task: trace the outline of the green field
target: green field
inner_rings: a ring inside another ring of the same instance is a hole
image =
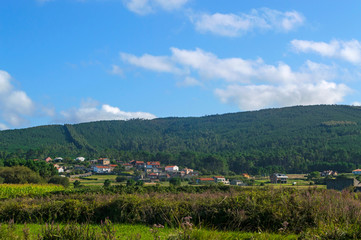
[[[261,233],[249,233],[233,231],[222,231],[194,228],[196,229],[172,228],[159,228],[140,225],[114,224],[109,225],[109,229],[100,225],[85,225],[73,224],[70,228],[70,224],[66,225],[62,224],[47,225],[35,224],[2,224],[0,227],[0,239],[24,239],[31,240],[40,239],[72,239],[76,240],[89,239],[102,239],[106,240],[115,239],[127,239],[131,240],[136,239],[152,240],[157,239],[203,239],[212,240],[235,239],[258,239],[263,240],[290,239],[297,239],[298,235]],[[63,233],[62,238],[59,233]],[[70,238],[67,233],[72,236]]]

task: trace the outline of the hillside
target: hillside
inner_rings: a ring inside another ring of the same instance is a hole
[[[318,106],[301,106],[200,117],[178,118],[163,118],[151,120],[105,121],[68,125],[60,125],[44,126],[25,129],[0,131],[0,158],[18,157],[31,159],[49,156],[63,156],[74,157],[78,155],[83,155],[87,157],[97,157],[104,156],[127,160],[131,159],[158,160],[171,164],[185,165],[208,172],[226,173],[230,170],[236,173],[242,172],[263,173],[274,171],[303,172],[331,168],[341,171],[348,171],[355,167],[361,166],[361,107],[330,105],[320,105]]]

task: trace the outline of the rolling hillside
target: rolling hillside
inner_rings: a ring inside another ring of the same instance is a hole
[[[151,120],[105,121],[68,125],[60,125],[44,126],[25,129],[0,131],[0,158],[18,157],[23,158],[37,158],[49,155],[74,157],[78,155],[83,155],[87,157],[95,157],[104,156],[126,160],[133,159],[156,159],[171,164],[185,165],[211,172],[226,173],[230,171],[237,173],[245,171],[256,173],[263,173],[271,171],[301,172],[331,168],[341,171],[348,171],[355,167],[361,166],[361,107],[331,105],[321,105],[317,106],[301,106],[200,117],[178,118],[163,118]]]

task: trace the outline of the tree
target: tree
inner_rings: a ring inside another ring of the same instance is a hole
[[[134,186],[136,183],[137,182],[133,179],[129,179],[128,181],[127,179],[127,182],[126,186]]]
[[[312,181],[312,180],[320,178],[320,172],[316,171],[314,171],[310,173],[307,175],[307,180]]]
[[[104,185],[103,185],[105,188],[110,187],[111,183],[112,182],[108,179],[107,179],[104,181]]]
[[[53,176],[53,177],[49,179],[48,183],[55,184],[63,185],[64,187],[68,187],[70,185],[69,180],[67,177],[55,176]]]
[[[177,186],[181,186],[181,179],[178,177],[174,177],[176,178],[171,178],[169,181],[170,185]]]
[[[81,186],[81,182],[78,180],[76,180],[76,182],[75,180],[73,184],[74,188],[79,188]]]
[[[123,182],[127,180],[128,179],[124,176],[117,176],[115,180],[117,181],[115,182]]]
[[[16,184],[31,183],[39,183],[44,181],[44,179],[40,177],[40,175],[27,167],[23,166],[16,166],[12,167],[4,167],[0,168],[0,177],[4,179],[4,183],[12,183]]]

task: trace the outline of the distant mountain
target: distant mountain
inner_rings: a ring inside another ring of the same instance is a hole
[[[319,105],[315,106],[300,106],[200,117],[174,118],[162,118],[150,120],[103,121],[70,125],[57,125],[43,126],[25,129],[0,131],[0,158],[11,158],[18,157],[31,159],[52,156],[74,157],[81,155],[88,157],[108,157],[124,160],[136,159],[153,160],[159,160],[165,163],[183,165],[200,169],[204,172],[235,173],[246,172],[262,174],[274,171],[301,172],[316,170],[334,169],[341,171],[349,171],[353,168],[361,166],[361,107],[335,105]]]

